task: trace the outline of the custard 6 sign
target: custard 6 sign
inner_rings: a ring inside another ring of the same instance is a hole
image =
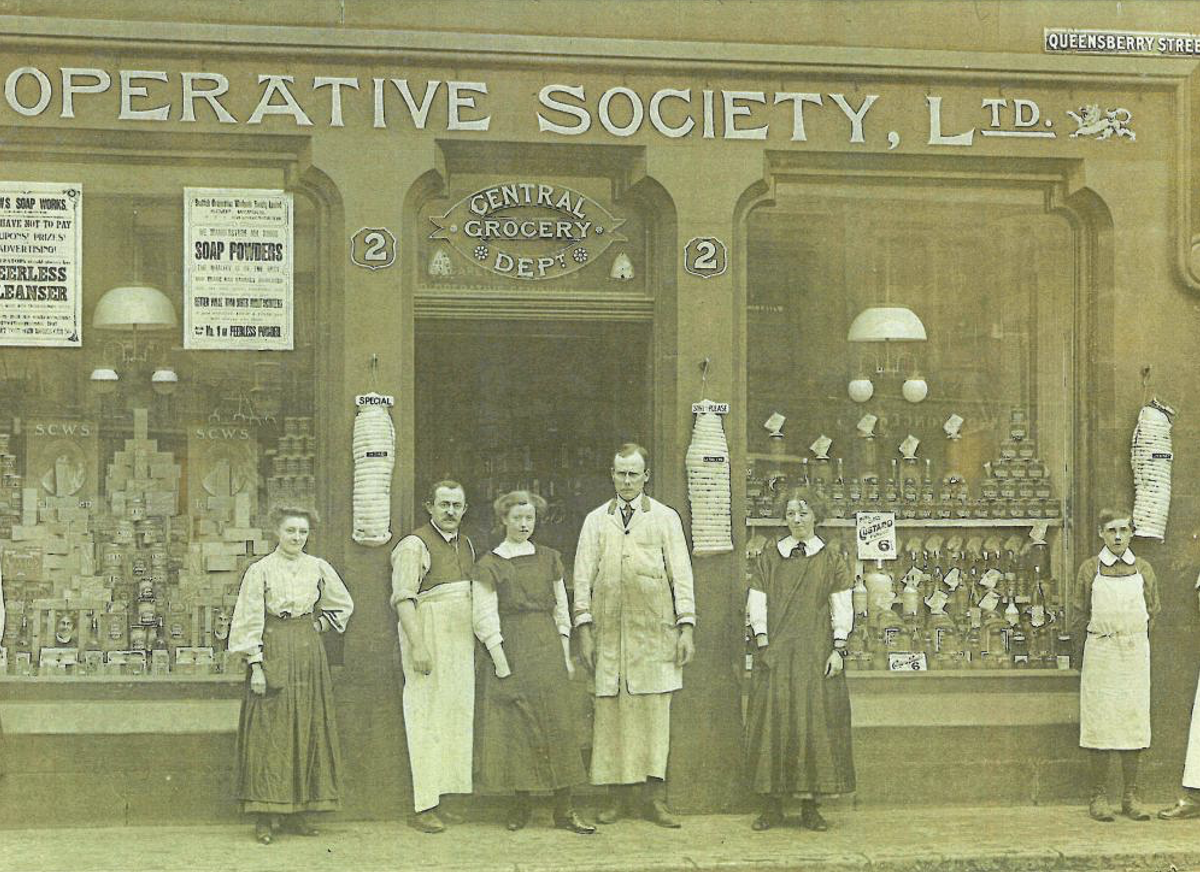
[[[896,560],[896,549],[895,514],[890,512],[857,512],[855,518],[856,524],[857,556],[859,560]]]
[[[625,219],[616,217],[585,195],[566,187],[532,182],[513,182],[492,186],[469,194],[449,209],[443,216],[430,218],[436,229],[428,238],[446,241],[461,255],[497,274],[521,280],[538,280],[556,278],[575,271],[596,260],[614,242],[627,241],[618,231]]]

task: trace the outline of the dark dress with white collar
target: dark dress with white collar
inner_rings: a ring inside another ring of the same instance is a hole
[[[586,779],[581,750],[577,696],[568,676],[561,639],[554,617],[556,584],[564,575],[559,552],[539,545],[532,554],[504,558],[491,551],[474,564],[473,579],[494,587],[504,640],[503,647],[512,675],[502,679],[496,677],[491,663],[484,657],[475,727],[476,787],[486,792],[555,790],[582,784]]]
[[[851,713],[845,672],[828,679],[823,674],[833,647],[830,594],[854,587],[849,570],[842,556],[827,546],[809,557],[797,553],[785,558],[774,545],[766,547],[755,563],[750,587],[766,595],[768,645],[756,655],[747,722],[747,763],[753,791],[762,795],[810,797],[851,793],[856,787],[851,741]]]

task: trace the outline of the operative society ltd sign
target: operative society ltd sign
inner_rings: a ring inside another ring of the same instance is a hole
[[[612,243],[626,240],[618,231],[625,219],[616,217],[597,202],[570,188],[535,182],[511,182],[491,186],[471,193],[455,204],[443,216],[430,216],[435,228],[429,239],[446,241],[457,253],[494,273],[516,279],[531,280],[553,279],[575,271],[596,260]]]
[[[1174,57],[1200,57],[1200,35],[1192,34],[1063,28],[1045,28],[1044,33],[1044,47],[1046,52],[1055,53],[1124,55]]]

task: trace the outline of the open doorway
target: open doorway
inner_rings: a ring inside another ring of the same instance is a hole
[[[463,525],[480,552],[496,544],[491,500],[512,489],[528,489],[539,493],[550,503],[535,532],[535,541],[562,552],[569,569],[584,515],[613,494],[609,471],[613,450],[624,441],[651,442],[653,384],[650,324],[633,322],[500,320],[419,318],[416,323],[415,485],[418,516],[430,483],[446,477],[463,482],[470,507]]]

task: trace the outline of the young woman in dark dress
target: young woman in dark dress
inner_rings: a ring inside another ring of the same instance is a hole
[[[515,794],[506,825],[513,831],[524,828],[530,817],[530,792],[551,791],[554,796],[554,826],[581,834],[595,833],[595,828],[581,819],[572,806],[572,787],[586,780],[579,741],[573,693],[569,683],[574,670],[569,647],[571,623],[559,553],[530,542],[538,514],[547,506],[543,498],[525,491],[515,491],[499,497],[494,504],[496,519],[507,535],[502,543],[475,563],[472,586],[475,633],[490,653],[493,669],[485,671],[476,722],[477,783],[483,790]]]
[[[754,564],[747,605],[757,650],[747,723],[747,760],[752,789],[762,797],[762,811],[753,823],[754,830],[765,830],[784,822],[783,804],[790,797],[801,798],[801,824],[811,830],[826,830],[828,825],[818,811],[817,798],[854,792],[855,777],[851,745],[849,696],[843,668],[844,645],[853,625],[852,577],[844,559],[817,536],[814,529],[824,515],[818,498],[806,488],[792,488],[780,502],[790,535],[765,548]]]

